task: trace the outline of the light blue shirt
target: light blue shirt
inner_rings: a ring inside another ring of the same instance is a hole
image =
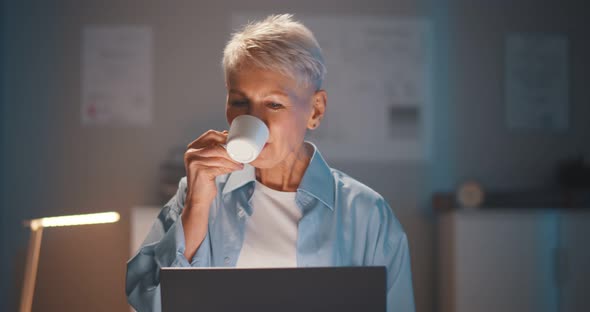
[[[329,167],[314,145],[314,153],[297,191],[296,202],[302,213],[298,228],[296,257],[298,267],[349,266],[387,266],[387,311],[394,312],[415,311],[408,242],[405,232],[389,206],[381,196],[370,188],[341,172]],[[184,256],[185,246],[184,233],[180,216],[184,207],[187,187],[186,178],[181,179],[177,193],[163,208],[138,253],[127,263],[126,292],[130,304],[138,311],[161,311],[159,279],[160,267],[235,267],[244,240],[245,222],[252,213],[250,200],[254,191],[255,169],[247,164],[244,169],[216,178],[218,193],[210,208],[208,233],[190,263]]]

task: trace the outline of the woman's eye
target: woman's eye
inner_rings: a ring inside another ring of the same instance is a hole
[[[282,104],[274,102],[272,102],[268,104],[268,107],[272,109],[276,110],[284,108],[284,106]]]
[[[231,106],[238,107],[244,107],[248,105],[248,102],[246,101],[232,101],[230,102]]]

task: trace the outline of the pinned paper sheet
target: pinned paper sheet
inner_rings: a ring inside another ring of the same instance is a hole
[[[515,129],[524,129],[566,130],[569,126],[569,76],[568,43],[566,36],[543,34],[511,34],[506,37],[505,57],[506,55],[505,74],[506,119],[508,128]]]
[[[83,125],[116,125],[143,126],[151,124],[153,107],[152,90],[152,36],[151,29],[147,27],[124,26],[120,27],[108,26],[92,26],[84,28],[82,36],[82,96],[81,121]]]

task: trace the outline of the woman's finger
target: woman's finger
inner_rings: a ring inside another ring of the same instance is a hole
[[[191,166],[195,165],[209,167],[222,167],[231,169],[235,170],[239,170],[243,169],[243,165],[229,160],[223,157],[204,157],[200,155],[196,154],[187,155],[187,163]]]
[[[191,148],[186,151],[184,157],[186,162],[196,158],[223,158],[232,163],[237,165],[242,164],[231,159],[223,147],[219,145],[214,145],[216,146],[211,146],[199,149],[195,149]]]
[[[218,176],[230,173],[234,171],[236,171],[236,169],[229,168],[223,167],[209,167],[205,166],[200,169],[201,173],[205,176],[209,177],[209,179],[213,179]]]
[[[224,147],[219,144],[214,144],[216,145],[213,145],[198,149],[190,149],[186,151],[189,152],[197,154],[204,157],[222,157],[227,159],[237,164],[239,164],[240,163],[236,161],[231,158]]]
[[[227,131],[220,132],[215,130],[209,130],[192,142],[187,145],[187,149],[194,148],[196,149],[215,144],[224,144],[227,139]]]

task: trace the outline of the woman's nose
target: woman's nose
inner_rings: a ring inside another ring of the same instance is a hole
[[[259,119],[266,123],[266,117],[262,107],[262,109],[252,105],[253,106],[250,106],[246,113],[248,115],[250,115]]]

